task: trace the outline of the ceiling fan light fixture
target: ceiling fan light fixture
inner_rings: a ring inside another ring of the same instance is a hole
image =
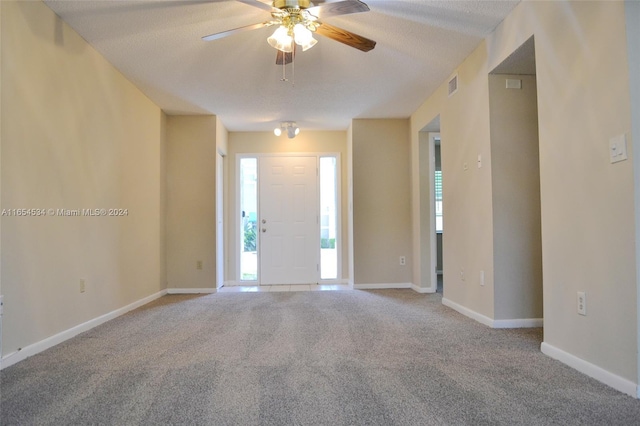
[[[309,41],[305,44],[301,45],[303,51],[306,51],[312,47],[316,44],[317,44],[317,40],[312,37],[311,37]]]
[[[280,136],[282,133],[282,129],[279,127],[278,127],[274,129],[274,135],[276,136]]]
[[[287,27],[283,26],[279,26],[274,32],[267,40],[270,46],[274,47],[276,49],[284,52],[289,53],[293,51],[293,39],[288,33]]]
[[[293,30],[295,43],[301,46],[303,51],[307,50],[314,46],[318,42],[313,37],[312,32],[306,27],[303,24],[299,23],[294,26]]]
[[[325,18],[369,11],[369,7],[361,0],[313,0],[317,3],[322,3],[316,6],[311,0],[237,0],[243,3],[254,6],[270,13],[273,19],[262,22],[212,34],[202,37],[206,41],[216,40],[237,33],[260,28],[273,26],[277,27],[273,34],[267,38],[268,44],[277,50],[276,64],[285,67],[294,61],[294,55],[297,44],[304,52],[319,42],[312,35],[316,33],[364,52],[372,50],[377,42],[320,21]],[[284,70],[282,81],[287,81]]]

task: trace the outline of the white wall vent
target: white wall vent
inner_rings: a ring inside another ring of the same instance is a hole
[[[458,89],[458,75],[456,74],[449,80],[448,85],[448,95],[449,97],[456,93]]]

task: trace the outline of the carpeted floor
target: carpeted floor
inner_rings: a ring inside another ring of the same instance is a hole
[[[221,293],[204,296],[167,296],[0,372],[1,425],[165,425],[169,424],[212,425],[640,425],[640,402],[601,384],[541,354],[542,329],[494,330],[479,324],[441,305],[441,295],[421,295],[409,290],[265,293]]]

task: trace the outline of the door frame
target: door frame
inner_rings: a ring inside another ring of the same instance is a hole
[[[440,136],[440,114],[438,114],[418,132],[418,218],[419,234],[418,238],[419,254],[419,276],[419,293],[435,293],[437,289],[437,275],[436,271],[437,259],[436,254],[437,241],[435,211],[435,136]]]
[[[431,291],[437,291],[437,242],[438,232],[436,229],[436,202],[435,183],[436,161],[436,139],[440,144],[440,154],[442,151],[441,132],[437,131],[428,132],[429,167],[430,187],[429,186],[430,220],[430,261],[430,265],[429,269],[431,286]],[[444,229],[440,232],[444,235]],[[442,238],[442,244],[444,244],[444,238]],[[444,210],[443,212],[443,223],[444,221]],[[441,259],[443,266],[444,261]],[[442,166],[440,170],[442,171]]]
[[[259,178],[260,159],[264,157],[316,157],[316,164],[319,172],[320,157],[332,157],[336,159],[336,231],[337,277],[333,279],[321,279],[319,270],[317,280],[319,284],[342,284],[344,280],[342,278],[343,264],[342,260],[343,250],[342,214],[343,210],[342,199],[342,160],[340,152],[285,152],[281,153],[241,153],[235,154],[235,172],[234,181],[235,201],[232,214],[233,220],[229,221],[234,230],[228,234],[240,243],[240,216],[241,208],[240,165],[241,160],[247,158],[257,158],[257,174]],[[241,286],[260,286],[260,261],[258,257],[258,280],[241,280],[241,258],[240,253],[241,247],[238,243],[233,256],[235,260],[234,270],[236,279],[234,282],[228,281],[227,284]],[[257,209],[260,209],[260,183],[258,179],[257,198]],[[257,233],[256,246],[260,247],[260,233]],[[319,174],[317,178],[318,192],[317,197],[320,198]],[[320,246],[318,246],[318,259],[320,259]],[[318,215],[319,213],[319,202],[318,204]],[[320,227],[318,223],[318,232]]]
[[[225,276],[225,264],[226,254],[224,242],[224,230],[225,226],[224,217],[224,182],[224,155],[217,151],[216,158],[216,242],[216,288],[218,289],[223,288]]]

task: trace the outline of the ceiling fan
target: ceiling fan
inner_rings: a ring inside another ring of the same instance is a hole
[[[324,23],[320,19],[336,16],[369,11],[369,7],[360,0],[344,0],[332,2],[316,1],[319,5],[315,5],[309,0],[274,0],[268,3],[258,0],[236,0],[238,1],[270,12],[272,19],[267,21],[209,35],[202,37],[203,40],[208,41],[219,39],[240,32],[271,26],[277,26],[276,31],[267,40],[270,45],[278,50],[276,64],[285,65],[292,62],[295,53],[296,45],[300,45],[303,51],[307,50],[318,42],[313,37],[314,32],[365,52],[371,51],[375,47],[376,42],[343,29]]]

